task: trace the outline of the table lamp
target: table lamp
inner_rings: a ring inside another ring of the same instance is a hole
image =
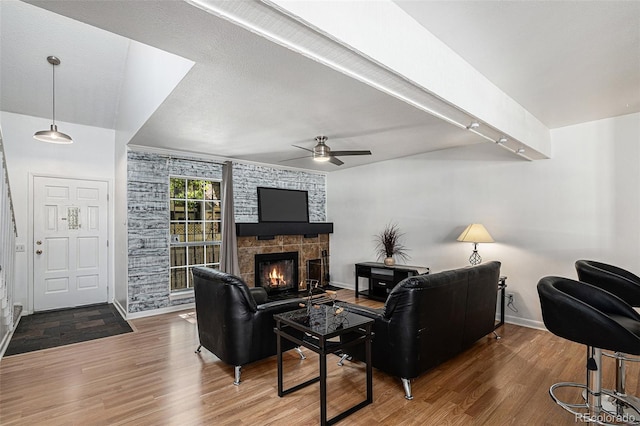
[[[464,242],[472,242],[474,245],[473,251],[469,259],[471,265],[476,265],[481,263],[482,259],[477,250],[477,243],[493,243],[494,241],[486,229],[482,224],[469,224],[457,239],[457,241]]]

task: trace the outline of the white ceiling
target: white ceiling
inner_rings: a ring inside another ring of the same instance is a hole
[[[486,142],[478,136],[462,130],[364,84],[181,1],[33,1],[33,5],[10,0],[0,2],[1,23],[0,110],[51,118],[51,68],[45,56],[58,55],[63,62],[56,70],[56,120],[109,128],[116,126],[129,38],[194,61],[195,65],[136,134],[131,144],[196,152],[280,165],[329,171],[429,151]],[[640,111],[640,2],[611,1],[601,2],[498,2],[486,1],[430,2],[400,1],[398,5],[550,128]],[[342,157],[343,167],[314,162],[307,158],[283,162],[306,153],[290,145],[314,146],[313,137],[324,133],[329,137],[328,143],[334,150],[371,149],[372,157]],[[511,155],[496,147],[495,156]]]
[[[425,1],[394,1],[427,29],[550,128],[555,128],[640,111],[640,1]]]
[[[0,5],[1,31],[0,105],[2,110],[35,116],[51,118],[52,67],[46,60],[47,56],[52,55],[61,58],[61,63],[56,69],[56,120],[65,121],[106,128],[114,128],[129,41],[121,36],[98,30],[85,24],[18,1],[2,1]]]

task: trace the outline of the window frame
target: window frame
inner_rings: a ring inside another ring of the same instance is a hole
[[[193,293],[193,284],[190,270],[195,266],[205,266],[219,269],[222,246],[222,179],[177,175],[168,175],[168,211],[169,233],[169,290],[171,298],[178,298],[182,295]],[[213,184],[214,190],[217,182],[217,188],[212,199],[207,199],[204,192],[201,198],[189,198],[189,181],[199,181]],[[184,180],[184,191],[182,199],[175,196],[172,192],[172,179]],[[185,269],[184,275],[185,287],[173,289],[175,270]],[[200,211],[200,219],[190,218],[188,207],[190,202],[202,203]],[[200,224],[202,240],[189,241],[190,236],[198,234],[188,232],[190,224]],[[183,219],[174,219],[174,201],[184,201]],[[193,262],[191,248],[202,247],[202,262]],[[184,248],[184,260],[177,265],[174,259],[175,248]],[[212,235],[219,235],[219,239],[206,240],[207,223],[211,225]],[[214,205],[211,211],[212,218],[207,219],[206,202],[210,202]],[[182,234],[175,234],[174,225],[184,224],[184,230]],[[208,250],[213,250],[212,262],[207,262]],[[176,238],[182,236],[182,241]]]

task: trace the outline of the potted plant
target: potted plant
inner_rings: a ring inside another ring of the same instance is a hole
[[[401,240],[404,234],[400,232],[397,224],[389,223],[379,234],[375,235],[376,251],[378,255],[378,259],[384,258],[384,264],[388,266],[393,266],[396,258],[406,261],[409,257],[406,252],[407,250],[405,246],[401,244]]]

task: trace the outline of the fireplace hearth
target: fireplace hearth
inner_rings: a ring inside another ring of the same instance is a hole
[[[283,252],[279,253],[255,254],[255,287],[261,286],[266,290],[269,295],[297,290],[298,276],[298,252]]]

